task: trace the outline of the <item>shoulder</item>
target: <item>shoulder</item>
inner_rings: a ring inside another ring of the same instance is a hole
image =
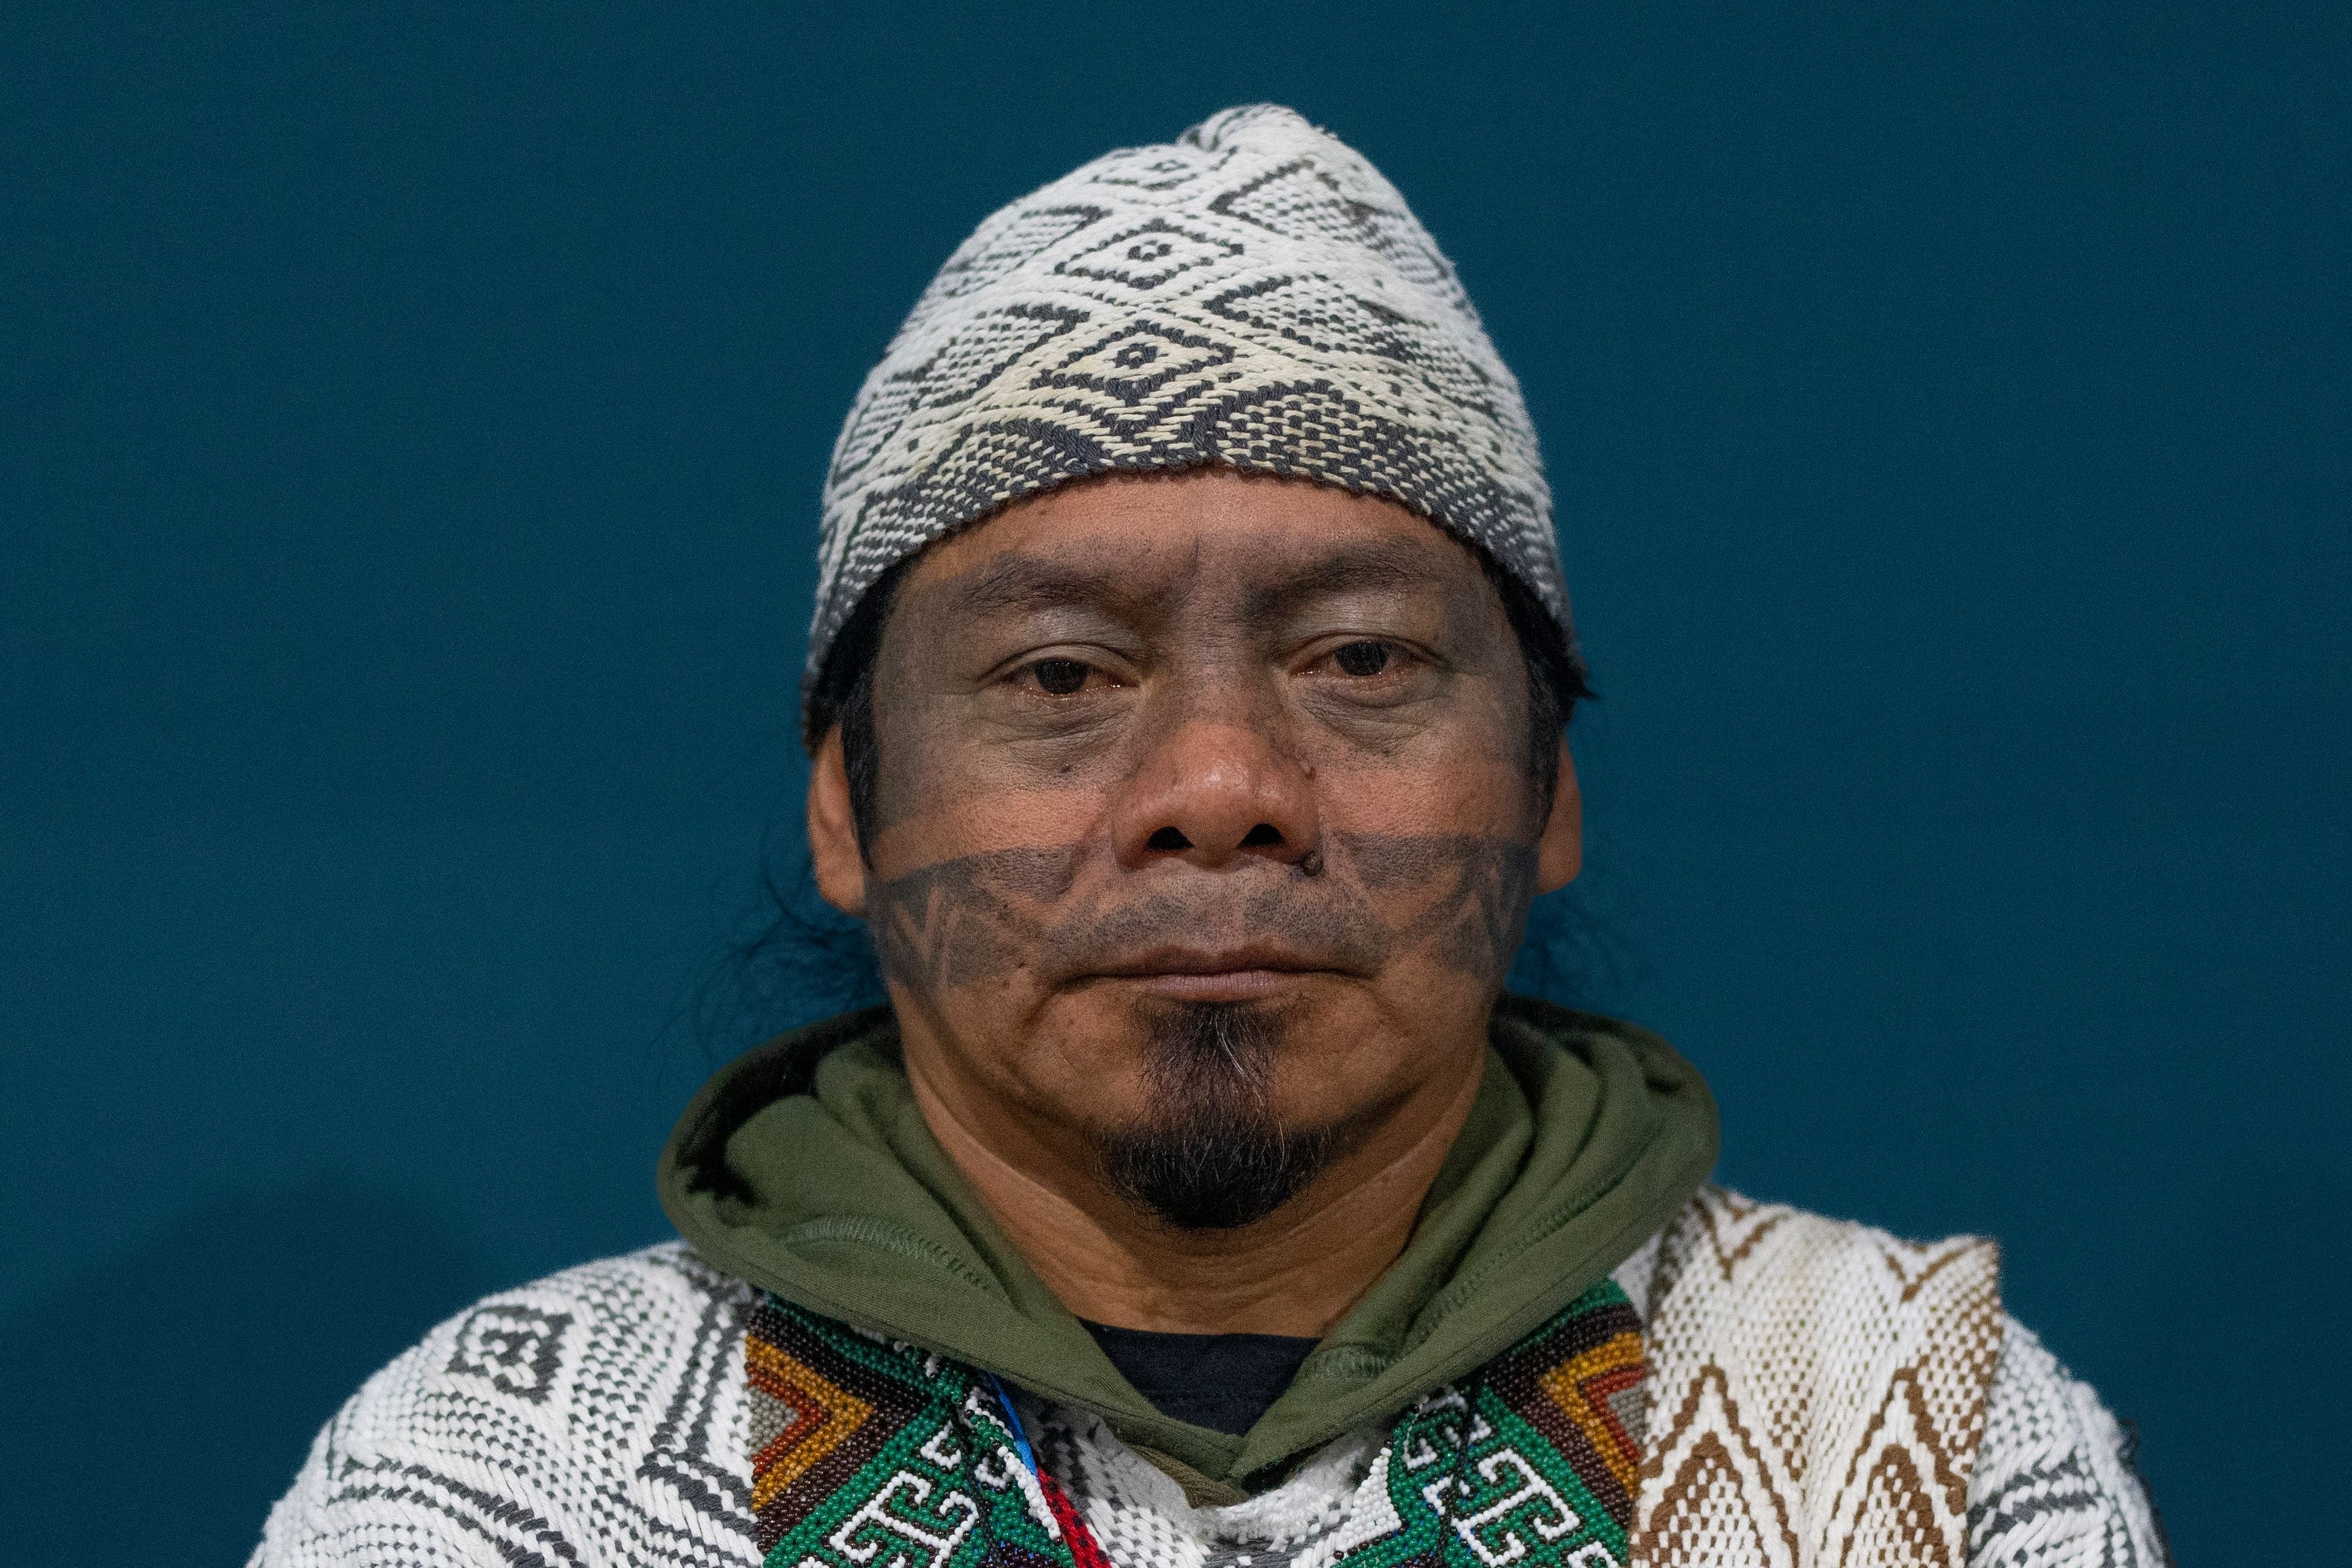
[[[2117,1568],[2158,1568],[2170,1560],[2157,1515],[2135,1464],[2134,1442],[2090,1386],[2073,1376],[2032,1331],[2012,1319],[2005,1319],[2001,1354],[1989,1394],[1986,1428],[1969,1490],[1969,1563],[1977,1568],[2053,1568],[2076,1563]]]
[[[1864,1224],[1825,1216],[1785,1205],[1760,1202],[1709,1184],[1675,1215],[1662,1233],[1653,1294],[1658,1307],[1739,1300],[1746,1308],[1792,1291],[1809,1298],[1871,1298],[1884,1315],[1924,1300],[1955,1309],[1970,1308],[1995,1329],[1999,1284],[1999,1247],[1986,1237],[1964,1235],[1927,1241],[1909,1240]]]
[[[1839,1542],[1906,1539],[1925,1549],[1922,1560],[1955,1564],[1964,1560],[1967,1496],[2001,1331],[1996,1249],[1978,1237],[1911,1244],[1876,1229],[1706,1187],[1667,1226],[1660,1248],[1646,1335],[1652,1373],[1648,1448],[1637,1507],[1637,1556],[1655,1562],[1706,1560],[1706,1542],[1727,1526],[1761,1560],[1832,1561]]]
[[[484,1563],[732,1564],[754,1563],[740,1368],[741,1329],[752,1291],[673,1243],[577,1267],[482,1300],[441,1324],[368,1381],[319,1435],[293,1488],[271,1513],[254,1564],[438,1564]]]
[[[1999,1247],[1985,1237],[1960,1236],[1924,1241],[1706,1186],[1660,1233],[1645,1311],[1654,1379],[1643,1517],[1669,1535],[1689,1493],[1720,1480],[1742,1495],[1744,1515],[1796,1539],[1871,1530],[1889,1500],[1944,1540],[1947,1561],[2007,1568],[2063,1568],[2074,1563],[2156,1568],[2168,1559],[2118,1426],[2098,1400],[2001,1308]]]
[[[1657,1394],[1665,1401],[1696,1399],[1704,1386],[1731,1405],[1791,1401],[1809,1413],[1803,1432],[1785,1432],[1784,1440],[1819,1448],[1881,1428],[1897,1405],[1924,1426],[1921,1441],[1937,1454],[1966,1453],[1979,1430],[2002,1336],[1999,1248],[1987,1238],[1967,1235],[1913,1242],[1872,1226],[1755,1200],[1709,1184],[1664,1227],[1648,1291],[1647,1336]]]

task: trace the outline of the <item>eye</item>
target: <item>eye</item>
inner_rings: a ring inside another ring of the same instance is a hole
[[[1041,689],[1052,696],[1072,696],[1084,688],[1091,668],[1078,660],[1065,658],[1048,658],[1034,662],[1028,668]]]
[[[1378,675],[1386,668],[1390,661],[1391,650],[1388,643],[1366,640],[1346,644],[1336,650],[1333,656],[1340,669],[1349,676],[1361,678]]]

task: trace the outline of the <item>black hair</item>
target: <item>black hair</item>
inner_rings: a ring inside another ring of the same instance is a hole
[[[1577,703],[1594,698],[1587,667],[1566,631],[1519,578],[1503,571],[1480,551],[1479,562],[1501,599],[1526,666],[1528,695],[1528,768],[1538,783],[1539,812],[1548,815],[1559,787],[1559,736],[1570,721]]]
[[[869,859],[876,831],[878,777],[874,705],[876,667],[883,633],[900,582],[914,558],[908,556],[889,567],[862,597],[828,651],[808,699],[803,742],[813,756],[829,731],[839,726],[855,826],[862,858]]]
[[[898,587],[913,557],[894,564],[867,590],[829,649],[809,697],[804,740],[812,754],[836,724],[840,729],[854,823],[863,856],[876,835],[878,776],[874,710],[875,665]],[[1528,691],[1528,768],[1537,784],[1540,812],[1549,813],[1559,785],[1559,738],[1579,702],[1593,697],[1587,668],[1565,631],[1531,590],[1480,551],[1477,558],[1501,601],[1523,658]]]

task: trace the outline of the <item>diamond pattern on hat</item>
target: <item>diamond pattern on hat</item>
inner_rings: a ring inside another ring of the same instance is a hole
[[[1036,384],[1044,387],[1081,389],[1099,393],[1130,407],[1160,392],[1173,382],[1207,375],[1233,361],[1236,351],[1232,343],[1185,331],[1181,326],[1145,318],[1120,327],[1056,365],[1040,372]]]
[[[824,491],[818,595],[804,690],[862,595],[894,563],[1024,495],[1099,472],[1218,466],[1297,477],[1399,501],[1482,550],[1569,625],[1540,453],[1516,381],[1493,347],[1454,271],[1393,187],[1358,153],[1284,107],[1256,104],[1215,114],[1169,144],[1112,152],[989,216],[943,266],[867,378],[841,431]]]
[[[1122,283],[1136,289],[1151,289],[1190,270],[1226,261],[1244,254],[1244,246],[1156,217],[1116,234],[1054,268],[1056,274]]]

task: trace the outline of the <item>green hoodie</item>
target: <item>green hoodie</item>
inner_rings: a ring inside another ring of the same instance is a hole
[[[1717,1153],[1717,1108],[1700,1076],[1661,1038],[1631,1026],[1516,996],[1496,1006],[1487,1068],[1470,1117],[1429,1193],[1406,1249],[1309,1355],[1291,1386],[1245,1435],[1224,1435],[1164,1416],[1138,1394],[1005,1238],[923,1122],[899,1061],[895,1025],[885,1008],[849,1015],[772,1041],[722,1068],[690,1104],[662,1153],[657,1182],[664,1207],[685,1237],[712,1264],[808,1310],[934,1349],[1037,1394],[1098,1414],[1119,1437],[1179,1479],[1193,1502],[1232,1501],[1273,1482],[1322,1445],[1474,1370],[1540,1325],[1630,1255],[1696,1191]]]

